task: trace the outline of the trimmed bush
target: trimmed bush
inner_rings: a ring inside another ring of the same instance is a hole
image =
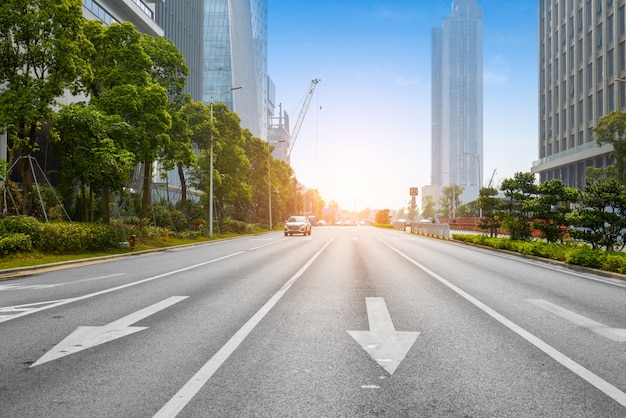
[[[622,253],[605,253],[601,265],[601,269],[607,271],[615,272],[620,273],[626,273],[626,256]]]
[[[111,225],[79,223],[51,223],[43,224],[43,233],[45,237],[42,241],[35,244],[36,248],[39,248],[43,251],[54,253],[78,253],[85,252],[100,251],[115,247],[117,242],[115,229]]]
[[[0,255],[6,255],[22,251],[32,251],[32,244],[30,236],[25,234],[20,233],[16,233],[0,238]]]
[[[568,255],[565,261],[566,263],[576,265],[587,267],[600,269],[602,265],[603,254],[590,248],[586,247],[587,248],[581,248],[571,251]]]
[[[38,243],[43,239],[43,224],[33,217],[27,216],[10,216],[2,219],[3,229],[10,233],[20,233],[25,234],[31,237],[31,241],[36,248]]]

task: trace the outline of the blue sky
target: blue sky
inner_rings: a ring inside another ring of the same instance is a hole
[[[442,18],[450,14],[452,0],[403,0],[387,1],[354,0],[302,2],[282,0],[269,0],[268,71],[276,86],[276,99],[290,115],[292,127],[296,122],[305,94],[312,79],[320,79],[291,155],[292,164],[298,180],[310,188],[316,188],[327,202],[334,200],[344,209],[400,209],[410,200],[409,188],[430,185],[430,84],[431,28],[441,26]],[[494,185],[518,171],[529,171],[537,155],[537,3],[508,0],[478,0],[483,7],[484,103],[484,183],[488,183],[495,169]]]

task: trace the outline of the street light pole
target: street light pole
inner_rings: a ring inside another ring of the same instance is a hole
[[[243,87],[235,87],[228,89],[211,96],[210,99],[210,118],[211,122],[210,165],[210,170],[209,211],[209,237],[212,238],[213,236],[213,170],[214,163],[213,146],[213,125],[214,121],[213,116],[213,102],[214,98],[218,98],[224,94],[229,92],[235,90],[241,89]]]

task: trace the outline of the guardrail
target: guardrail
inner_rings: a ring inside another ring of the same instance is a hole
[[[413,233],[447,239],[451,239],[449,224],[443,223],[411,223],[411,233]]]

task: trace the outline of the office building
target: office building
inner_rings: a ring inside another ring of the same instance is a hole
[[[144,33],[155,36],[163,36],[163,31],[155,21],[155,4],[164,2],[162,0],[83,0],[83,15],[90,20],[101,20],[106,24],[126,22],[132,22],[138,31]]]
[[[474,0],[453,0],[451,14],[443,19],[441,27],[432,29],[432,59],[431,174],[431,186],[443,188],[454,185],[462,187],[461,203],[467,203],[478,198],[482,180],[483,130],[483,53],[482,30],[482,7]]]
[[[585,167],[606,167],[610,162],[610,153],[613,148],[609,144],[601,147],[594,141],[593,128],[599,118],[611,112],[626,107],[626,84],[622,81],[626,75],[626,43],[625,0],[539,0],[539,34],[538,160],[533,163],[532,172],[537,173],[541,182],[553,179],[562,179],[567,186],[582,189],[585,183]]]

